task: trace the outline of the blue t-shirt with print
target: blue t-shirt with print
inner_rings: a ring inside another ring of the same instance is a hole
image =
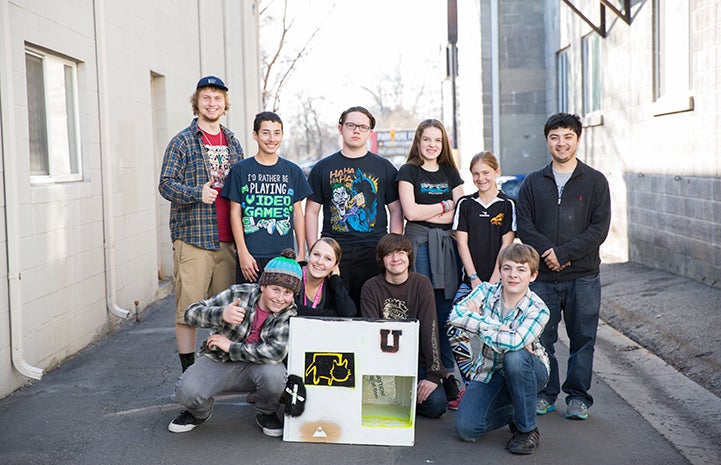
[[[244,239],[248,250],[254,257],[263,258],[275,257],[285,248],[294,248],[293,212],[294,204],[306,198],[312,191],[300,167],[294,163],[279,157],[277,162],[271,166],[262,165],[253,157],[239,161],[233,165],[223,188],[222,196],[241,205]]]

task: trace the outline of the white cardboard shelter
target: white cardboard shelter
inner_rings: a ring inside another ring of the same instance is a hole
[[[306,401],[304,413],[297,417],[285,417],[283,441],[410,446],[414,444],[419,323],[415,320],[377,320],[294,317],[290,321],[288,373],[300,376],[304,381],[306,389]]]

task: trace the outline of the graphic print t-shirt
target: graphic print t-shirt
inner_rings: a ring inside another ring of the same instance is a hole
[[[241,208],[245,243],[252,256],[263,258],[276,257],[284,248],[294,248],[293,223],[293,207],[295,203],[304,199],[311,193],[310,187],[301,169],[293,163],[280,157],[274,166],[267,166],[259,164],[254,157],[245,159],[233,165],[222,193],[224,197],[240,204]]]
[[[388,222],[386,205],[399,199],[394,182],[398,171],[388,160],[370,152],[359,158],[348,158],[337,152],[317,162],[308,177],[313,193],[308,198],[323,205],[323,221],[322,236],[332,237],[342,245],[362,246],[366,245],[375,246],[380,238],[387,233]]]
[[[462,197],[459,201],[456,209],[453,230],[466,232],[469,238],[468,245],[472,260],[479,278],[483,281],[488,281],[494,271],[496,260],[502,241],[502,236],[510,231],[516,231],[516,221],[515,202],[500,190],[497,196],[489,205],[484,205],[479,198],[478,192]],[[464,268],[464,282],[470,285],[470,281]]]
[[[397,179],[399,181],[405,181],[413,185],[414,191],[414,199],[415,203],[423,205],[429,205],[436,204],[444,200],[453,200],[452,190],[456,187],[464,183],[458,171],[446,165],[440,165],[438,170],[434,172],[429,172],[420,167],[410,164],[405,164],[399,168]],[[416,223],[429,227],[435,228],[450,229],[452,224],[441,225],[424,221],[417,221]]]
[[[217,135],[212,135],[201,129],[203,142],[206,149],[208,168],[210,175],[215,180],[212,186],[219,194],[215,203],[218,228],[219,241],[228,242],[233,242],[232,230],[229,220],[229,204],[228,200],[221,197],[220,194],[231,167],[229,151],[225,134],[222,130]],[[212,145],[215,143],[219,143],[219,145]]]

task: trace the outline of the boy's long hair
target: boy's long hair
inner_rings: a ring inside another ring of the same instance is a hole
[[[396,251],[404,251],[408,254],[409,262],[409,269],[413,269],[414,259],[413,246],[409,239],[402,235],[395,233],[389,233],[380,239],[376,248],[376,261],[379,268],[385,273],[385,268],[383,258],[387,255]]]
[[[191,104],[193,115],[198,116],[199,112],[199,108],[198,104],[199,94],[203,89],[211,88],[219,92],[223,93],[224,97],[225,105],[225,110],[224,115],[230,108],[230,101],[227,92],[217,87],[213,86],[207,86],[196,89],[195,91],[191,96],[189,100]]]

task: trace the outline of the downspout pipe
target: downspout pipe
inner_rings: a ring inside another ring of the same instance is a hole
[[[500,37],[499,29],[500,25],[499,14],[499,0],[491,0],[490,10],[491,20],[491,63],[492,85],[492,129],[493,153],[501,160],[502,156],[501,151],[500,102]]]
[[[100,153],[101,167],[103,210],[104,240],[105,273],[106,281],[106,302],[108,310],[115,316],[122,319],[127,319],[131,312],[120,307],[116,301],[116,286],[115,271],[116,265],[114,231],[113,194],[110,126],[110,116],[108,100],[107,67],[105,60],[106,52],[103,0],[93,0],[94,14],[94,23],[96,43],[96,52],[97,74]]]
[[[231,73],[231,61],[230,52],[232,44],[231,35],[231,9],[229,0],[224,0],[223,5],[223,51],[224,55],[223,60],[224,68],[223,75],[227,82],[233,82],[233,76]],[[234,127],[230,117],[226,114],[226,122],[228,127]],[[204,54],[202,50],[200,54]]]
[[[16,128],[12,113],[15,106],[13,90],[11,47],[9,0],[0,0],[0,22],[3,31],[0,52],[0,131],[1,131],[4,184],[5,218],[7,254],[11,352],[13,365],[18,372],[25,377],[38,380],[42,378],[43,369],[31,365],[25,360],[23,350],[23,318],[21,271],[21,249],[19,224],[18,179],[28,179],[19,175],[16,163],[17,156],[15,140]]]

